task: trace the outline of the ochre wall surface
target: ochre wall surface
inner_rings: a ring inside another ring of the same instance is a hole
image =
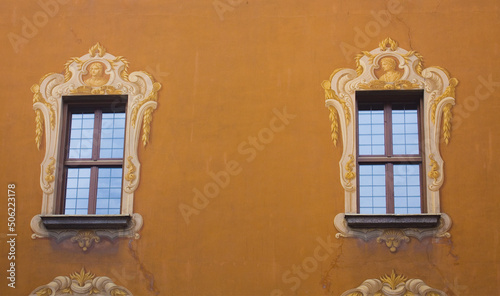
[[[47,8],[53,16],[43,19],[44,9],[37,1],[6,1],[0,3],[1,111],[0,119],[1,185],[6,193],[8,183],[15,183],[17,200],[16,289],[8,288],[7,197],[5,193],[0,200],[0,295],[28,295],[34,288],[49,283],[54,277],[80,271],[82,267],[98,276],[107,276],[137,295],[339,295],[369,279],[393,272],[420,279],[450,295],[500,295],[499,220],[500,165],[499,148],[500,78],[500,25],[498,1],[284,1],[181,1],[38,1],[42,3],[58,3]],[[424,66],[444,66],[458,81],[451,142],[440,149],[445,163],[445,182],[441,190],[441,209],[452,218],[451,238],[412,240],[393,253],[382,243],[335,237],[334,216],[344,210],[344,193],[339,178],[340,147],[335,148],[330,138],[330,123],[321,84],[336,68],[355,68],[353,55],[362,50],[373,50],[386,36],[398,41],[401,48],[418,51],[425,57]],[[124,56],[130,63],[130,71],[147,70],[162,84],[152,124],[150,144],[139,148],[142,178],[135,195],[134,210],[145,218],[140,240],[103,241],[85,253],[71,241],[58,244],[52,239],[31,239],[30,219],[41,210],[40,167],[45,148],[36,149],[31,86],[48,72],[64,72],[64,64],[69,58],[82,56],[98,41],[115,56]],[[178,208],[181,204],[193,206],[194,191],[213,181],[209,174],[225,170],[227,161],[237,161],[239,170],[204,209],[190,216],[188,224]],[[259,150],[250,147],[250,141],[285,111],[289,119]],[[325,260],[300,271],[295,270],[318,250]],[[40,27],[22,29],[35,18]],[[26,39],[11,44],[13,34]]]

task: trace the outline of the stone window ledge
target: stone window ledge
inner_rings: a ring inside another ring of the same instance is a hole
[[[441,214],[409,214],[411,215],[403,214],[345,214],[345,219],[349,227],[354,228],[363,228],[367,229],[384,228],[434,228],[439,225]]]
[[[130,215],[42,215],[40,217],[45,228],[49,230],[68,229],[125,229],[130,225],[131,217]]]
[[[41,238],[50,238],[55,239],[57,243],[67,240],[77,244],[84,252],[90,249],[94,244],[106,239],[112,241],[120,237],[140,239],[139,231],[142,227],[143,223],[143,218],[139,213],[133,213],[135,214],[110,215],[35,215],[30,223],[33,230],[32,239]]]

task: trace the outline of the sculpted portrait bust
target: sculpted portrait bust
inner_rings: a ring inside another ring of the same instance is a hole
[[[396,62],[394,59],[387,57],[381,59],[381,64],[383,71],[384,69],[384,74],[378,79],[385,82],[393,82],[398,80],[401,78],[402,74],[396,70],[395,71],[396,66]]]
[[[88,73],[89,71],[90,75],[92,76],[84,81],[87,85],[94,87],[99,87],[107,83],[108,79],[108,78],[104,77],[104,68],[102,64],[98,62],[95,62],[90,64]]]

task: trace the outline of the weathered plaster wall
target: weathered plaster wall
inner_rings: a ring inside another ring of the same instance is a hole
[[[16,290],[8,288],[5,270],[0,282],[1,295],[25,295],[59,275],[68,275],[84,267],[97,275],[108,276],[137,295],[271,295],[338,295],[368,279],[395,272],[423,280],[429,285],[453,295],[500,295],[498,175],[500,171],[498,120],[500,94],[499,45],[500,25],[498,1],[268,1],[66,1],[49,7],[50,17],[42,18],[45,13],[38,1],[6,1],[0,3],[0,37],[1,87],[0,143],[2,169],[0,173],[3,188],[13,181],[17,187]],[[451,239],[427,239],[404,244],[394,255],[382,243],[334,238],[333,217],[344,209],[338,166],[341,151],[330,142],[330,124],[320,83],[339,67],[354,68],[353,54],[377,47],[379,42],[389,36],[398,41],[402,48],[416,50],[424,56],[424,66],[442,66],[459,80],[451,143],[440,148],[445,162],[446,180],[441,192],[441,208],[452,217]],[[163,85],[153,120],[150,144],[138,152],[142,165],[141,185],[136,192],[134,210],[145,217],[140,241],[101,242],[86,254],[73,244],[31,239],[30,219],[40,212],[42,194],[39,185],[39,165],[44,154],[35,148],[31,85],[48,72],[61,72],[67,59],[84,54],[98,41],[111,53],[128,58],[132,71],[147,70]],[[228,160],[239,163],[228,183],[202,210],[185,220],[178,206],[193,206],[194,190],[201,190],[212,181],[210,174],[225,170]],[[7,270],[6,209],[0,212],[0,269]],[[281,121],[276,113],[290,114],[281,126],[253,149],[250,142]],[[326,260],[310,263],[317,251]],[[8,42],[14,33],[25,41]],[[0,209],[7,208],[6,196],[0,200]],[[296,271],[304,261],[309,271]],[[39,27],[24,26],[35,21]]]

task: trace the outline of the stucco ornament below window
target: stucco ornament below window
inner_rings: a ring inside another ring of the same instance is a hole
[[[367,279],[358,287],[345,292],[340,296],[364,296],[381,295],[404,296],[408,295],[421,296],[447,296],[445,292],[432,288],[424,283],[421,279],[408,279],[403,275],[396,275],[393,269],[391,276],[385,275],[377,279]]]
[[[355,59],[356,69],[341,68],[334,71],[328,80],[323,81],[322,86],[325,91],[325,102],[331,122],[331,138],[336,147],[341,136],[343,152],[339,162],[341,183],[344,189],[345,212],[337,215],[335,219],[335,225],[338,231],[337,237],[357,237],[365,240],[376,239],[380,242],[385,242],[391,251],[395,252],[402,242],[409,242],[411,236],[420,239],[427,237],[450,237],[451,218],[441,211],[439,191],[444,181],[444,163],[439,148],[441,143],[448,144],[451,138],[452,115],[451,110],[455,103],[455,88],[459,82],[456,78],[452,78],[446,70],[440,67],[423,68],[423,57],[419,53],[402,49],[394,39],[387,38],[380,43],[378,48],[358,54]],[[440,215],[438,226],[431,228],[414,228],[382,229],[350,228],[344,215],[357,215],[357,209],[356,130],[356,91],[371,90],[407,90],[418,89],[423,90],[423,157],[422,174],[425,180],[426,213],[418,216],[429,214]]]

